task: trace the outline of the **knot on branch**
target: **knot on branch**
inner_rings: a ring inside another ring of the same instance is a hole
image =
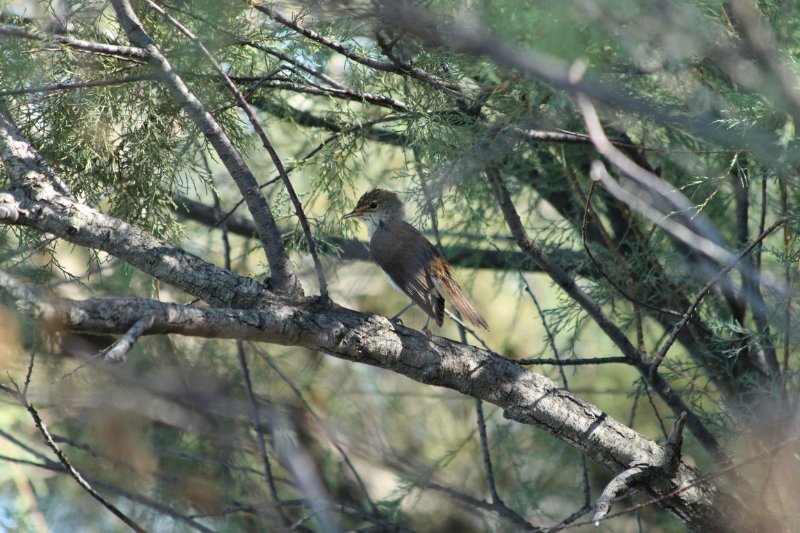
[[[0,192],[0,222],[6,222],[11,223],[16,222],[21,214],[27,214],[27,212],[19,207],[18,199],[12,193],[6,192]]]
[[[674,424],[665,446],[665,454],[660,464],[637,464],[617,474],[606,486],[595,504],[595,513],[592,520],[595,526],[608,514],[615,500],[642,484],[659,485],[658,480],[670,480],[676,475],[680,463],[684,429],[687,416],[687,412],[682,412]],[[668,482],[663,484],[668,487]]]

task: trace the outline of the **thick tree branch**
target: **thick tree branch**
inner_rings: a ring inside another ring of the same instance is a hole
[[[104,251],[129,263],[147,274],[176,287],[211,304],[242,308],[258,307],[263,300],[275,297],[264,285],[251,278],[238,275],[214,265],[154,237],[145,231],[115,218],[110,217],[46,188],[38,194],[20,196],[15,204],[6,203],[4,209],[12,209],[19,217],[15,220],[0,218],[0,223],[21,225],[33,228],[45,233],[50,233],[69,242],[90,248]],[[6,192],[2,197],[6,199],[14,197]]]
[[[14,194],[6,192],[0,194],[0,223],[28,226],[76,244],[105,251],[127,262],[148,274],[212,304],[234,307],[257,307],[262,300],[273,296],[264,286],[251,278],[240,276],[206,262],[199,258],[154,237],[145,231],[112,217],[107,216],[58,191],[55,184],[60,183],[44,164],[40,157],[0,109],[0,158],[15,189]]]
[[[388,318],[354,311],[311,299],[294,304],[274,301],[261,311],[184,306],[134,298],[121,299],[57,300],[38,299],[38,305],[52,307],[50,326],[55,329],[120,334],[147,315],[155,318],[148,334],[177,334],[213,338],[242,339],[305,347],[351,361],[384,368],[421,382],[449,388],[501,407],[506,418],[542,428],[616,473],[636,465],[663,466],[668,451],[616,421],[590,404],[557,387],[552,381],[491,352],[395,325]],[[740,526],[749,525],[749,518],[738,511],[729,496],[711,484],[705,484],[663,502],[665,506],[693,527],[709,531],[721,531],[731,518]],[[696,479],[699,473],[682,463],[671,478],[662,478],[647,487],[653,494],[658,495]]]
[[[295,270],[289,259],[270,208],[252,172],[226,133],[175,71],[170,63],[161,53],[155,43],[145,31],[128,0],[112,0],[112,4],[122,27],[132,43],[146,50],[149,55],[148,64],[158,73],[174,99],[195,123],[215,150],[241,192],[253,217],[271,269],[271,286],[279,292],[299,294],[302,290]]]

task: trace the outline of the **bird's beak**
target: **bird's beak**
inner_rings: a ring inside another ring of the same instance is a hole
[[[360,217],[363,213],[359,211],[355,210],[354,210],[349,213],[345,214],[342,218],[342,220],[343,220],[355,217]]]

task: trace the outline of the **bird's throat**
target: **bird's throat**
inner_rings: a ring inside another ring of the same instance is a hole
[[[384,217],[380,217],[372,214],[363,215],[362,219],[366,226],[370,240],[372,239],[375,233],[384,223]]]

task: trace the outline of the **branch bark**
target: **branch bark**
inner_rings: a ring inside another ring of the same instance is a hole
[[[227,270],[219,268],[197,257],[156,238],[144,231],[123,221],[103,214],[57,190],[58,180],[45,166],[39,155],[10,121],[9,117],[0,108],[0,156],[15,191],[0,193],[0,222],[31,227],[43,232],[52,234],[72,243],[105,251],[126,261],[146,273],[214,305],[249,308],[258,306],[260,302],[274,296],[262,284],[251,278],[237,275]]]
[[[241,339],[304,347],[327,353],[342,359],[386,369],[424,383],[449,388],[501,407],[506,418],[543,429],[617,474],[637,464],[657,468],[669,458],[669,451],[613,419],[594,406],[559,388],[552,381],[494,353],[393,324],[388,318],[354,311],[314,299],[294,303],[272,300],[262,311],[183,306],[139,298],[72,300],[66,299],[52,300],[17,291],[19,295],[35,298],[38,307],[49,307],[50,327],[55,329],[120,335],[145,316],[153,316],[153,323],[145,334],[177,334],[213,338]],[[723,531],[727,524],[735,523],[740,530],[758,530],[752,518],[735,504],[735,500],[710,481],[679,493],[660,503],[683,520],[692,530]],[[663,495],[698,478],[700,473],[681,462],[673,475],[654,476],[645,487],[654,495]],[[13,290],[14,281],[0,276],[0,285]]]

